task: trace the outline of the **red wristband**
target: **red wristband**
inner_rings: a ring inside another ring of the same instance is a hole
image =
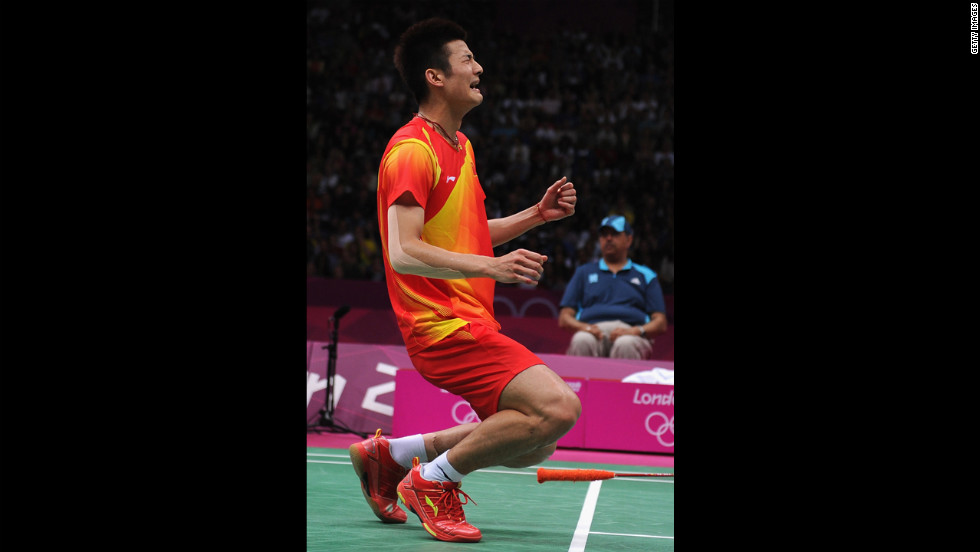
[[[541,210],[540,201],[537,205],[536,203],[537,210],[539,215],[542,219],[544,222],[548,222],[546,218],[544,216]]]

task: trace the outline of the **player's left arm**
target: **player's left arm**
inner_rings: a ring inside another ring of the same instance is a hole
[[[507,242],[542,224],[562,219],[574,214],[577,198],[573,183],[568,181],[566,177],[562,177],[547,189],[541,201],[535,205],[512,215],[488,221],[491,240],[494,247]]]

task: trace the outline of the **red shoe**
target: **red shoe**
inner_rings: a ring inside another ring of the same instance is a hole
[[[402,502],[408,506],[409,510],[417,515],[426,531],[439,540],[455,542],[478,542],[482,536],[479,529],[466,522],[459,495],[463,496],[467,503],[472,499],[459,489],[460,484],[455,482],[439,482],[429,481],[422,478],[418,458],[413,458],[413,468],[398,485],[397,492]]]
[[[350,446],[349,453],[354,470],[359,478],[364,496],[375,515],[384,523],[406,523],[408,514],[398,506],[396,495],[398,482],[410,471],[391,459],[389,440],[381,436],[381,429],[378,429],[375,436]]]

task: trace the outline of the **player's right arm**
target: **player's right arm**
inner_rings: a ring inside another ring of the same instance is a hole
[[[543,264],[548,257],[523,249],[518,249],[500,257],[492,257],[454,252],[426,243],[421,239],[424,222],[424,210],[409,192],[404,192],[387,210],[388,230],[388,255],[393,270],[400,274],[411,274],[430,278],[447,279],[486,277],[504,283],[520,283],[536,285],[543,272]]]

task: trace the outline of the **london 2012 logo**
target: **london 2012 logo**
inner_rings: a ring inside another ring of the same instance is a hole
[[[674,416],[668,418],[666,414],[662,412],[656,411],[648,415],[645,421],[645,428],[648,433],[656,437],[659,443],[665,447],[674,447],[673,437],[674,433]],[[664,436],[669,432],[670,436],[670,441],[666,443]]]

